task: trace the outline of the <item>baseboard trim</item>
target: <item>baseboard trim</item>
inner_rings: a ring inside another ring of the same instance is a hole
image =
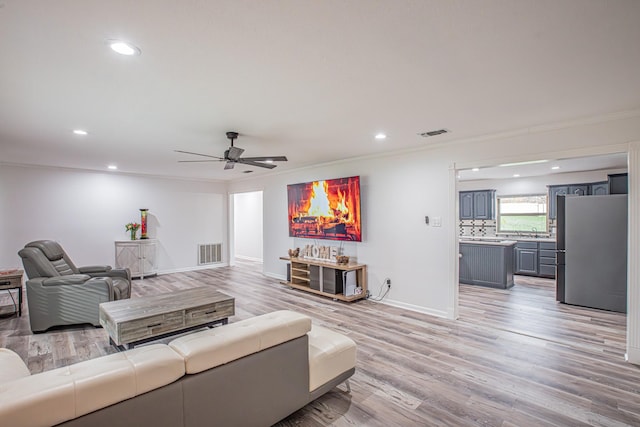
[[[382,301],[374,301],[376,302],[396,307],[401,308],[420,313],[430,315],[441,318],[449,318],[447,311],[428,309],[424,307],[405,303],[400,301],[392,300],[384,300]]]
[[[265,276],[284,282],[286,281],[286,276],[272,273],[266,272],[265,271]]]
[[[199,266],[181,268],[173,269],[169,269],[158,271],[157,274],[159,275],[184,272],[202,270],[226,267],[230,265],[227,263],[217,263],[215,264],[211,264]]]
[[[249,257],[247,256],[237,255],[236,254],[235,259],[242,260],[257,262],[263,262],[263,259],[261,258]]]
[[[626,356],[627,363],[628,362],[636,365],[640,365],[640,348],[629,347],[627,351]]]

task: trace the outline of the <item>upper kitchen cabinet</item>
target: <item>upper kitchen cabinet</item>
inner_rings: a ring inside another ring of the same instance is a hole
[[[581,184],[557,185],[548,186],[548,210],[550,219],[555,219],[556,217],[557,195],[575,195],[579,196],[594,195],[603,195],[609,193],[610,181],[608,182],[598,182]]]
[[[495,190],[480,190],[478,191],[463,191],[459,192],[459,218],[463,220],[484,219],[482,220],[494,219]]]
[[[619,174],[612,174],[608,175],[609,194],[628,194],[628,173],[621,173]]]
[[[473,209],[474,203],[474,192],[459,192],[459,217],[461,220],[466,219],[474,219],[474,213]]]
[[[581,196],[588,195],[589,188],[589,184],[576,184],[574,185],[569,185],[567,194]]]
[[[564,195],[568,194],[569,190],[569,186],[548,186],[548,206],[549,218],[553,219],[556,218],[557,195]]]
[[[606,180],[602,182],[597,182],[589,184],[589,194],[594,195],[605,195],[609,194],[609,184]]]

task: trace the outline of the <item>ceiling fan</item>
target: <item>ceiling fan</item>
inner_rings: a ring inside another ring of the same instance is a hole
[[[230,146],[224,153],[224,157],[213,156],[204,154],[178,150],[174,150],[175,152],[200,156],[211,158],[213,160],[182,160],[178,162],[203,162],[226,161],[224,169],[233,169],[235,164],[239,163],[263,168],[272,169],[278,166],[271,162],[280,161],[287,161],[286,156],[273,156],[251,157],[240,157],[245,150],[234,146],[234,140],[238,138],[239,133],[230,131],[225,133],[230,142]]]

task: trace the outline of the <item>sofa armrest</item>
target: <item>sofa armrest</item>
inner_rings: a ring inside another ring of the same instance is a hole
[[[6,348],[0,348],[0,384],[20,378],[25,377],[30,375],[30,371],[18,354]]]
[[[101,277],[122,278],[131,281],[131,274],[129,268],[125,268],[121,269],[110,269],[106,271],[102,271],[90,272],[86,273],[93,277]]]
[[[91,276],[84,274],[72,274],[74,275],[59,276],[47,278],[42,279],[42,286],[52,286],[75,285],[79,285],[83,284],[89,280]]]
[[[84,274],[97,273],[105,273],[111,270],[112,268],[111,266],[105,265],[96,265],[92,266],[86,266],[80,267],[78,268],[79,272]]]

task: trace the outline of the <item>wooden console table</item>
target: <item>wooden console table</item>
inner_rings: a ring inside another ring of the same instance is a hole
[[[19,317],[21,316],[22,302],[22,282],[23,270],[17,269],[12,270],[8,270],[0,273],[0,290],[7,290],[10,294],[11,290],[18,290],[18,303],[15,312],[10,314],[17,313]]]
[[[367,266],[363,264],[352,263],[346,264],[341,264],[321,261],[303,258],[280,257],[280,259],[289,262],[290,281],[283,283],[290,287],[308,292],[333,298],[339,300],[348,302],[366,298],[367,294]],[[340,279],[336,277],[336,272],[340,273],[354,271],[357,286],[361,289],[361,292],[353,295],[345,295],[344,283],[337,283]]]

